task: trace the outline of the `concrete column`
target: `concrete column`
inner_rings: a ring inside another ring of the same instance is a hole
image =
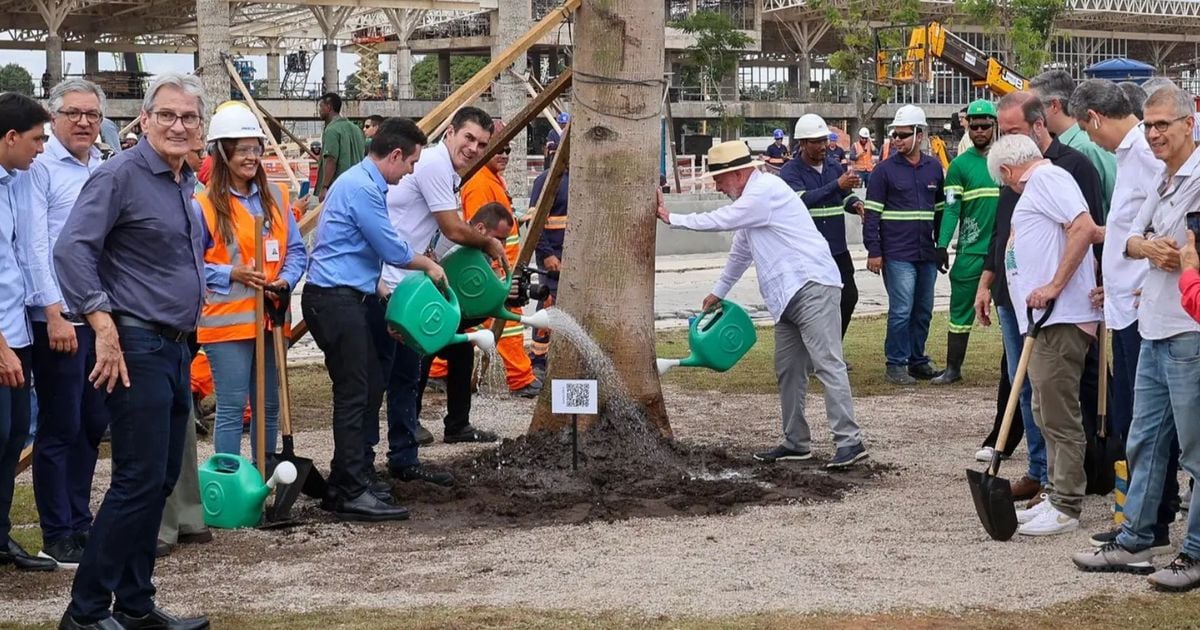
[[[50,76],[50,84],[52,86],[62,81],[63,76],[62,53],[62,38],[55,32],[51,32],[46,39],[46,71]]]
[[[494,23],[492,56],[496,57],[523,36],[531,24],[531,3],[527,0],[508,0],[499,4],[497,19]],[[523,129],[511,142],[512,151],[506,175],[509,193],[514,197],[526,196],[528,189],[526,182],[527,162],[527,134]],[[507,119],[518,113],[526,104],[528,97],[522,82],[508,72],[499,75],[496,82],[497,98],[501,117]],[[523,75],[527,68],[526,55],[519,55],[511,68],[518,75]]]
[[[99,73],[99,52],[95,49],[86,49],[84,52],[84,72],[89,78],[93,77]]]
[[[205,87],[210,115],[216,106],[230,98],[232,82],[221,55],[232,47],[230,8],[228,0],[196,0],[196,12],[198,39],[198,68]]]
[[[277,51],[267,53],[266,57],[267,69],[267,98],[280,98],[281,94],[281,78],[280,74],[281,58],[281,54]]]
[[[395,95],[398,100],[413,99],[412,71],[413,63],[411,49],[406,46],[402,46],[397,49],[394,57],[392,75],[395,88]],[[449,68],[447,63],[447,75],[449,72]],[[441,71],[439,62],[439,76]]]
[[[327,93],[330,92],[338,92],[339,79],[337,54],[338,50],[336,43],[327,41],[323,46],[323,91]]]
[[[437,58],[438,68],[438,81],[439,87],[451,83],[451,62],[450,55],[445,53],[439,53]]]
[[[798,67],[799,73],[799,82],[798,86],[799,90],[800,102],[805,103],[810,102],[811,98],[811,93],[810,88],[812,72],[812,54],[802,52],[799,56],[799,63]]]

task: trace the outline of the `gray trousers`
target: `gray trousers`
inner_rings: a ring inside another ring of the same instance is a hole
[[[793,296],[775,327],[775,365],[782,406],[783,445],[789,449],[806,451],[810,449],[811,434],[804,412],[810,370],[823,383],[828,423],[837,447],[853,446],[861,442],[860,430],[854,419],[851,389],[843,354],[841,333],[840,288],[808,282]]]
[[[171,494],[166,501],[158,535],[158,539],[169,544],[176,544],[180,533],[191,534],[200,533],[207,529],[203,517],[204,513],[199,490],[195,419],[194,411],[188,422],[180,474]]]

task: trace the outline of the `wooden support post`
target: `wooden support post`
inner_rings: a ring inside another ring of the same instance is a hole
[[[280,121],[260,106],[259,111],[267,120],[279,127],[281,131],[297,144],[303,153],[307,154],[311,154],[311,150],[306,142],[295,134]]]
[[[546,119],[556,133],[561,137],[562,129],[557,121],[556,116],[558,109],[553,101],[548,108],[544,109],[540,112],[541,116]],[[535,87],[535,82],[527,75],[520,75],[510,69],[509,72],[515,77],[523,81],[527,92],[531,98],[536,98],[540,92]]]
[[[553,82],[544,90],[528,103],[524,108],[508,121],[503,130],[491,139],[486,150],[471,164],[459,173],[464,182],[486,165],[497,153],[549,106],[551,102],[571,84],[572,78],[572,71],[568,68]]]
[[[528,264],[533,255],[556,197],[561,180],[569,164],[570,134],[570,123],[564,129],[559,147],[552,161],[525,238],[520,250],[514,269]],[[492,325],[492,332],[499,340],[506,322],[497,318]]]
[[[674,139],[675,135],[669,95],[670,85],[670,80],[668,79],[666,95],[664,99],[664,106],[667,143],[674,179],[675,186],[674,191],[677,194],[681,193],[681,180],[677,156],[674,144]]]
[[[299,181],[293,171],[281,147],[273,136],[265,133],[269,127],[263,115],[249,90],[240,77],[229,56],[223,54],[222,58],[227,72],[243,95],[249,108],[255,115],[267,138],[268,144],[276,153],[280,160],[288,177],[293,190],[298,194],[300,189]]]

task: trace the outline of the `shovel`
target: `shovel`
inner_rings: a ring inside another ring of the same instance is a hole
[[[1087,436],[1084,466],[1087,480],[1087,494],[1105,495],[1112,491],[1116,483],[1115,462],[1123,458],[1123,446],[1116,437],[1111,436],[1111,426],[1107,413],[1108,383],[1108,338],[1104,323],[1101,322],[1098,329],[1098,348],[1099,360],[1097,414],[1095,426],[1095,433]]]
[[[315,466],[313,460],[296,456],[290,413],[290,391],[288,379],[286,341],[282,333],[287,312],[290,307],[290,291],[277,291],[278,301],[268,309],[274,334],[272,335],[278,381],[282,440],[282,453],[271,455],[276,462],[289,462],[296,468],[296,478],[294,482],[281,486],[277,489],[274,503],[268,510],[267,521],[291,521],[290,511],[301,493],[313,498],[324,499],[328,485]]]
[[[1039,320],[1034,321],[1032,307],[1026,311],[1030,328],[1024,340],[1022,350],[991,461],[986,471],[967,470],[968,484],[977,513],[985,530],[993,540],[1006,541],[1012,538],[1018,527],[1010,482],[1006,479],[997,477],[1001,460],[1019,401],[1035,339],[1052,312],[1054,303],[1050,302]]]

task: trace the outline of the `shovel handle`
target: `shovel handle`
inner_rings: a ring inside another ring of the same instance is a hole
[[[1052,313],[1055,305],[1055,300],[1049,300],[1041,317],[1035,321],[1034,316],[1034,307],[1027,307],[1027,320],[1029,324],[1029,330],[1027,334],[1029,337],[1036,338],[1044,325],[1048,320]]]
[[[266,357],[265,340],[265,298],[263,289],[260,287],[255,290],[255,378],[256,392],[254,406],[256,420],[254,429],[256,440],[255,458],[260,475],[266,480],[265,427],[265,361]],[[255,250],[255,270],[261,274],[264,270],[263,216],[258,214],[255,218],[254,246]]]
[[[1021,355],[1014,375],[1001,426],[994,449],[992,460],[988,467],[990,476],[996,476],[998,472],[1001,456],[1005,449],[1014,416],[1019,403],[1020,395],[1026,376],[1034,342],[1042,327],[1048,320],[1053,310],[1055,303],[1052,299],[1048,304],[1040,319],[1035,320],[1033,316],[1033,307],[1027,307],[1027,318],[1030,325],[1029,331],[1024,340]]]
[[[1097,339],[1099,359],[1098,394],[1097,409],[1098,437],[1103,438],[1108,438],[1109,424],[1107,410],[1108,384],[1108,333],[1105,324],[1102,320],[1097,328]]]
[[[272,333],[279,392],[280,422],[283,437],[289,437],[293,434],[290,415],[290,391],[288,383],[287,362],[287,352],[281,327]]]

